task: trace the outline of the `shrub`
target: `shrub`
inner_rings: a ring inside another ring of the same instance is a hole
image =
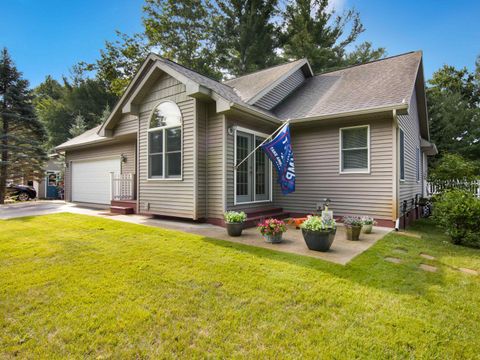
[[[262,235],[275,235],[281,233],[286,232],[286,228],[285,223],[281,220],[271,218],[266,220],[261,223],[258,224],[258,229]]]
[[[310,216],[301,224],[301,228],[302,228],[309,231],[322,231],[331,230],[335,229],[336,225],[335,219],[331,219],[325,220],[318,216]]]
[[[362,219],[358,216],[344,216],[342,220],[343,224],[348,227],[355,226],[362,226],[363,224],[363,223]]]
[[[480,200],[475,195],[468,191],[458,190],[449,190],[438,196],[436,200],[433,215],[437,225],[444,229],[447,234],[451,237],[453,243],[476,247],[480,247]]]
[[[243,212],[229,211],[224,213],[224,218],[227,223],[241,223],[245,221],[246,219],[246,214]]]
[[[473,162],[463,158],[462,156],[455,154],[450,154],[446,153],[442,157],[430,172],[430,181],[441,181],[462,180],[471,181],[475,179],[477,174],[477,170],[475,164]]]

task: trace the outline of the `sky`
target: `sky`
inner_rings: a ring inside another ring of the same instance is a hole
[[[141,17],[144,0],[42,0],[0,0],[0,48],[7,47],[20,71],[35,86],[42,82],[48,74],[60,80],[63,75],[69,75],[70,68],[80,61],[93,62],[98,56],[106,40],[115,40],[115,29],[130,34],[142,31]],[[415,50],[424,50],[424,70],[427,79],[431,77],[432,73],[444,64],[474,69],[476,56],[480,54],[480,28],[478,22],[480,11],[480,1],[476,0],[388,0],[333,0],[330,5],[340,11],[353,7],[360,12],[361,19],[366,29],[358,41],[371,41],[375,47],[385,47],[389,56],[395,55]]]

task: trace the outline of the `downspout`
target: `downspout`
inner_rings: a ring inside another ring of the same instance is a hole
[[[140,151],[139,147],[140,137],[140,112],[138,115],[137,140],[136,141],[136,170],[135,168],[136,174],[136,209],[137,214],[140,213],[140,160]]]
[[[392,133],[392,195],[392,219],[395,219],[395,230],[399,231],[400,221],[398,212],[399,208],[399,191],[398,174],[399,170],[398,147],[398,121],[397,110],[393,108],[392,113],[393,118]]]

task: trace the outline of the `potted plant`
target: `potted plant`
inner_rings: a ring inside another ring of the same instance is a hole
[[[359,240],[359,238],[363,223],[361,218],[357,216],[345,216],[342,221],[346,229],[347,239],[347,240],[351,240],[355,241]]]
[[[362,219],[363,224],[362,229],[365,234],[370,234],[372,231],[373,226],[376,225],[376,221],[371,217],[367,216],[363,216]]]
[[[242,232],[244,224],[244,222],[246,219],[246,215],[244,212],[228,211],[224,213],[224,218],[227,230],[228,235],[234,237],[240,236]]]
[[[283,233],[287,230],[285,223],[281,220],[271,218],[264,221],[258,224],[258,229],[263,236],[266,242],[273,243],[279,243],[282,241],[282,237]]]
[[[302,234],[307,245],[310,250],[320,251],[325,252],[329,250],[333,242],[336,232],[336,224],[334,219],[324,220],[318,216],[309,216],[306,221],[301,224]]]

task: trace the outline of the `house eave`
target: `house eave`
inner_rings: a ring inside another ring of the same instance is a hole
[[[401,104],[385,106],[375,107],[343,112],[329,114],[317,116],[313,116],[301,118],[291,119],[290,123],[294,124],[299,123],[312,122],[330,119],[339,118],[358,116],[377,113],[386,112],[391,112],[396,111],[397,114],[408,114],[408,104],[404,103],[406,104]]]

